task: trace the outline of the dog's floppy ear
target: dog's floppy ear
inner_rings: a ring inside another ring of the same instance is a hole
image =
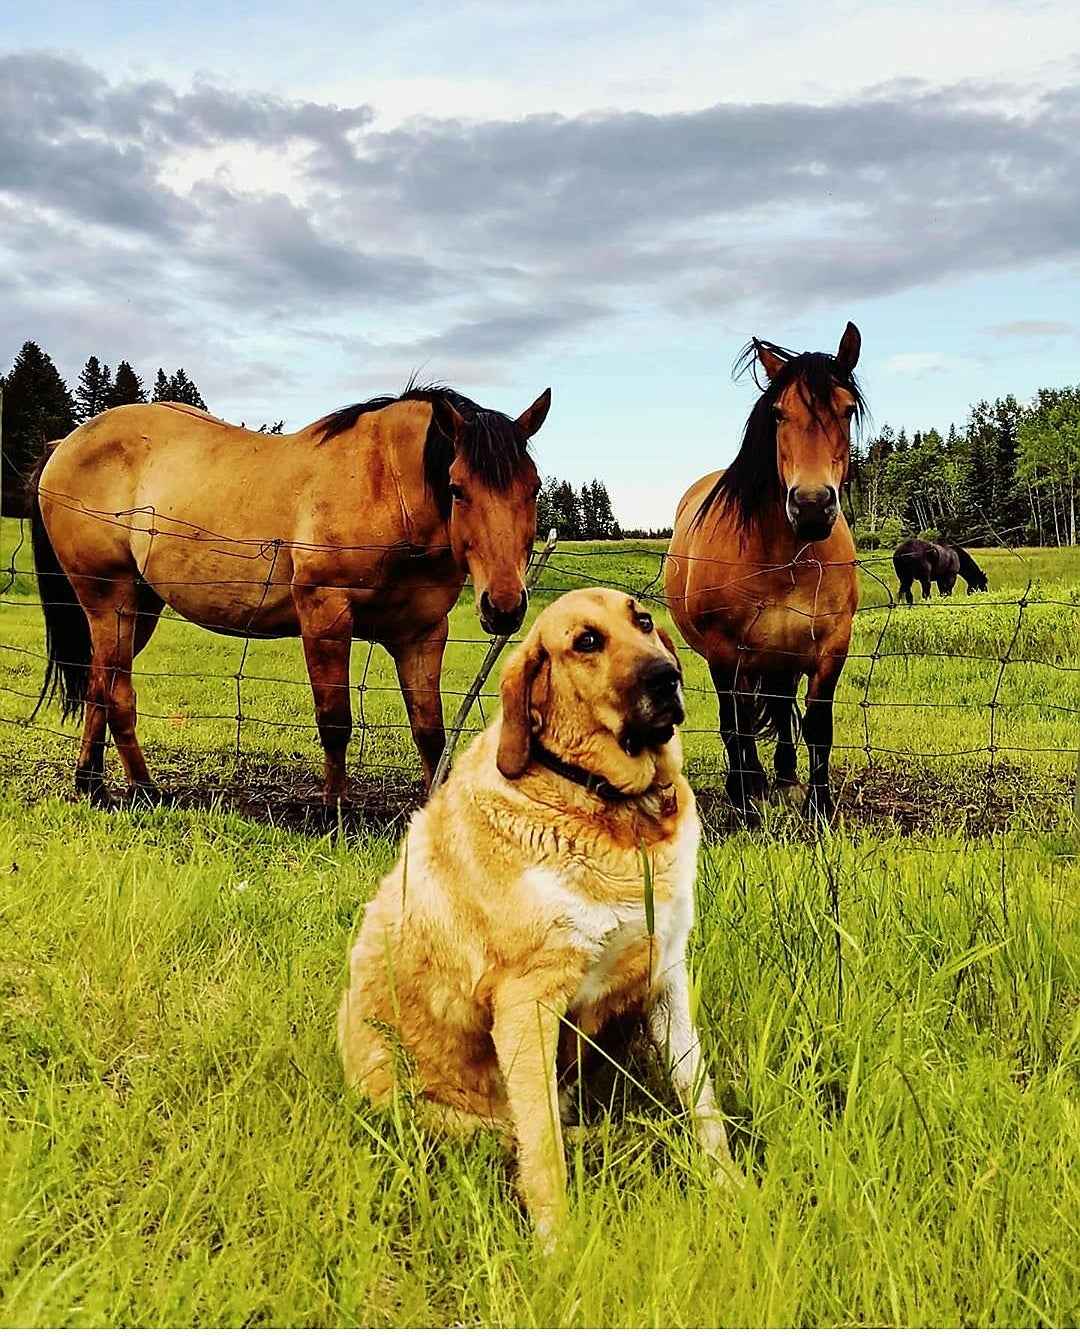
[[[673,657],[681,674],[682,670],[681,660],[671,637],[661,626],[656,626],[656,630],[658,637],[665,648]]]
[[[543,721],[541,711],[547,697],[549,659],[539,639],[534,633],[518,650],[505,671],[501,685],[502,720],[497,755],[497,768],[505,778],[514,779],[521,775],[528,765],[534,722],[540,727]]]

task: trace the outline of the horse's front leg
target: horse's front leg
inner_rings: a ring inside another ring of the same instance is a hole
[[[743,684],[737,671],[725,665],[710,663],[710,671],[718,699],[720,732],[728,754],[729,766],[726,788],[727,799],[745,818],[752,819],[756,816],[751,802],[767,793],[768,781],[757,753],[752,711],[747,709],[746,693],[739,689]]]
[[[335,806],[345,799],[347,791],[346,753],[352,729],[349,681],[350,657],[354,622],[351,602],[343,591],[327,587],[294,587],[293,595],[298,614],[306,663],[312,689],[317,727],[324,750],[324,800],[327,806]]]
[[[846,658],[846,645],[843,650],[824,655],[810,677],[802,729],[809,753],[809,786],[805,808],[806,815],[828,821],[832,819],[835,809],[829,783],[829,764],[833,738],[833,703],[836,686]]]
[[[445,737],[440,686],[442,660],[448,633],[448,619],[444,618],[420,637],[386,646],[393,657],[414,740],[419,751],[426,787],[430,788],[434,773],[445,746]]]

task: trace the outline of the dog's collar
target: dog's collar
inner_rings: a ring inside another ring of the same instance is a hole
[[[628,794],[618,789],[604,777],[557,756],[533,738],[531,744],[531,758],[546,768],[591,792],[604,801],[621,803],[644,797],[644,794]],[[674,783],[657,787],[655,791],[659,798],[661,814],[666,816],[674,814],[678,809],[678,801]]]

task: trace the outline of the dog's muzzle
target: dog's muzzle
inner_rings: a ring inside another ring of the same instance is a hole
[[[683,722],[685,714],[681,674],[669,658],[659,656],[646,663],[639,676],[639,696],[621,739],[624,750],[635,756],[647,747],[664,745],[673,736],[675,727]]]

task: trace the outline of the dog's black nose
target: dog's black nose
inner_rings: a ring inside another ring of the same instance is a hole
[[[671,698],[677,691],[681,682],[681,676],[678,668],[667,659],[658,657],[650,661],[641,672],[642,684],[652,699],[662,701]]]

